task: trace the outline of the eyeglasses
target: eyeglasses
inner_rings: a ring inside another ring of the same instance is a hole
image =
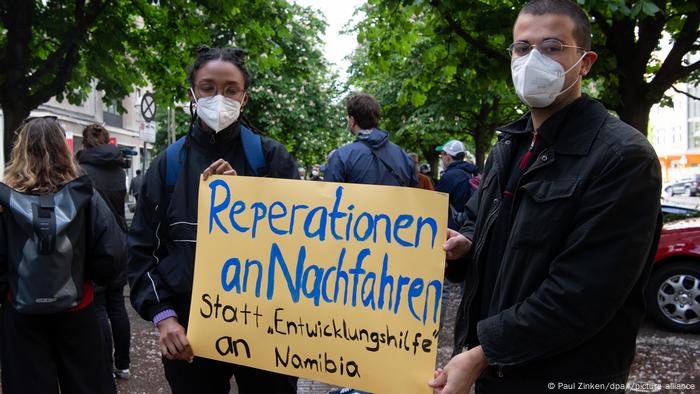
[[[535,46],[541,53],[549,57],[555,57],[565,50],[565,48],[575,48],[584,51],[586,50],[584,48],[572,45],[567,45],[556,39],[547,39],[538,44],[532,44],[522,41],[518,41],[511,44],[507,49],[513,59],[528,55]]]
[[[240,98],[245,91],[244,89],[239,89],[235,87],[230,85],[225,87],[222,93],[218,93],[217,87],[212,84],[205,83],[196,86],[197,91],[200,93],[200,97],[209,97],[214,96],[217,94],[221,94],[225,97],[232,99],[236,99]]]

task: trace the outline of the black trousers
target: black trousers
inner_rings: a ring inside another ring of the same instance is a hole
[[[128,369],[130,364],[130,323],[125,304],[123,292],[123,286],[118,288],[111,288],[95,293],[95,305],[98,319],[101,326],[105,344],[105,352],[108,365],[113,366],[117,369]]]
[[[230,377],[235,376],[239,394],[259,393],[282,394],[297,394],[297,378],[244,366],[230,364],[204,358],[195,357],[191,364],[184,361],[163,359],[165,374],[173,394],[197,394],[201,393],[220,394],[228,394],[230,390]]]
[[[8,301],[2,307],[1,337],[2,379],[3,394],[50,394],[59,393],[59,385],[61,394],[116,394],[116,388],[111,373],[111,368],[106,364],[103,350],[102,335],[93,304],[77,311],[51,314],[31,315],[17,313]]]

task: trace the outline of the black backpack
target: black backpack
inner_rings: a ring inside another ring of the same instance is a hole
[[[88,223],[89,203],[92,196],[92,185],[88,182],[70,182],[54,193],[35,195],[16,191],[4,184],[0,183],[0,203],[7,216],[6,240],[8,247],[8,277],[12,304],[18,312],[32,314],[63,312],[78,305],[83,298],[85,274],[86,223]]]

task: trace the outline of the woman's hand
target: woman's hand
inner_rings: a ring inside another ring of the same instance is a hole
[[[203,171],[202,176],[203,180],[207,180],[209,176],[214,175],[237,175],[236,171],[232,167],[226,160],[222,159],[218,159],[207,168]]]
[[[175,317],[169,317],[159,322],[157,327],[159,331],[159,346],[162,354],[166,359],[173,360],[177,359],[191,362],[194,356],[190,345],[187,339],[184,327],[180,325]]]

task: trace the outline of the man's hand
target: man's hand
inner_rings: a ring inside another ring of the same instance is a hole
[[[447,229],[447,241],[443,244],[443,248],[445,251],[447,260],[453,260],[458,259],[465,256],[470,250],[472,246],[472,241],[467,238],[458,232],[451,229]]]
[[[214,175],[237,175],[236,171],[232,167],[226,160],[222,159],[218,159],[207,168],[203,171],[202,176],[203,180],[207,180],[209,176]]]
[[[180,325],[175,317],[169,317],[159,322],[157,327],[160,335],[159,342],[160,351],[164,357],[170,360],[178,359],[190,362],[193,360],[193,353],[186,336],[184,327]]]
[[[488,365],[486,358],[481,347],[480,345],[466,352],[464,352],[452,358],[444,368],[436,370],[434,374],[435,378],[427,383],[433,390],[433,394],[448,394],[469,393],[475,382]]]

